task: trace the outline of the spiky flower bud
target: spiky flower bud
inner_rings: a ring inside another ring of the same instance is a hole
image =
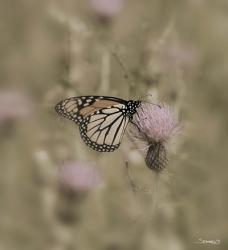
[[[146,103],[142,103],[141,107],[139,108],[132,121],[135,126],[132,126],[130,130],[130,136],[135,142],[144,146],[145,161],[148,167],[158,172],[162,170],[166,167],[168,160],[168,152],[167,154],[168,147],[167,145],[170,139],[174,136],[179,132],[181,127],[176,114],[168,105],[154,105]]]

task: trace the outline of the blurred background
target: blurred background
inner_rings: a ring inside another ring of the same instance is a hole
[[[42,249],[55,250],[143,250],[228,249],[228,234],[227,218],[228,204],[227,195],[228,183],[227,179],[228,117],[227,113],[228,99],[228,4],[226,0],[209,1],[203,0],[171,1],[153,0],[67,0],[13,1],[1,1],[0,14],[1,18],[0,27],[1,34],[0,51],[0,167],[0,250],[38,250]],[[172,146],[167,170],[158,175],[147,167],[141,154],[125,136],[120,148],[113,153],[100,154],[85,146],[79,136],[78,127],[71,122],[57,116],[54,110],[55,103],[70,96],[85,95],[108,95],[128,99],[137,99],[150,93],[152,102],[166,102],[178,112],[185,129]],[[209,243],[201,244],[203,240],[214,240],[214,244]],[[132,180],[138,188],[132,189]],[[127,172],[126,161],[129,167]]]

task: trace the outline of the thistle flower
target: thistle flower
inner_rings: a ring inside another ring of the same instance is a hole
[[[96,13],[102,18],[110,18],[114,17],[120,13],[123,8],[124,4],[124,0],[90,0],[91,4],[91,6]]]
[[[68,162],[61,166],[59,170],[58,177],[61,187],[62,187],[76,193],[79,192],[87,192],[92,189],[99,185],[102,181],[101,175],[94,165],[87,162],[79,161],[75,161],[73,162]]]
[[[87,197],[88,193],[100,184],[101,184],[102,180],[100,173],[96,167],[92,164],[88,162],[78,161],[73,161],[71,162],[67,162],[61,166],[58,173],[59,187],[59,195],[58,202],[56,208],[56,213],[60,221],[66,224],[73,224],[78,222],[80,218],[80,205],[83,204],[84,199]]]
[[[146,103],[142,103],[141,107],[138,110],[132,121],[135,126],[132,126],[129,132],[130,137],[138,144],[140,144],[144,146],[145,161],[148,167],[156,171],[160,171],[166,167],[168,159],[167,152],[168,148],[167,146],[170,139],[176,135],[180,130],[180,125],[177,117],[173,110],[169,106],[164,104],[159,106],[160,105],[153,105]]]
[[[166,166],[168,161],[167,157],[167,153],[166,148],[164,144],[160,142],[151,142],[147,151],[145,159],[146,164],[148,167],[157,171],[163,170]]]
[[[8,121],[12,121],[25,117],[29,115],[31,111],[31,104],[29,99],[27,95],[21,91],[20,91],[13,89],[2,89],[0,93],[0,124]]]
[[[162,64],[164,68],[169,69],[173,69],[173,67],[187,69],[194,67],[197,62],[197,60],[198,54],[196,49],[189,44],[180,40],[172,40],[164,46],[163,47],[161,51],[160,58]]]

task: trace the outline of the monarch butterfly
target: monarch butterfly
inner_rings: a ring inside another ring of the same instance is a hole
[[[132,121],[133,115],[137,112],[137,108],[141,105],[141,101],[128,100],[124,100],[119,98],[106,96],[80,96],[78,97],[73,97],[60,101],[55,107],[56,112],[60,115],[66,118],[75,122],[79,127],[81,137],[86,144],[93,149],[97,151],[104,152],[111,152],[117,149],[121,142],[123,135],[128,123]]]

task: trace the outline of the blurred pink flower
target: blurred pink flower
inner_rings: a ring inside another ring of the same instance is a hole
[[[173,70],[175,68],[180,68],[184,70],[188,70],[198,65],[200,59],[199,58],[199,54],[196,48],[191,44],[187,42],[180,40],[176,39],[172,39],[162,47],[160,53],[160,58],[158,58],[158,61],[164,69],[165,71],[169,70]]]
[[[135,126],[132,126],[129,131],[129,135],[137,144],[141,144],[144,148],[145,160],[148,167],[154,170],[159,171],[165,168],[167,161],[167,144],[170,139],[182,130],[176,114],[169,106],[164,104],[160,106],[146,103],[142,103],[136,114],[134,116],[132,121]]]
[[[119,14],[123,8],[124,6],[124,1],[126,0],[90,0],[91,4],[92,7],[95,12],[102,17],[107,18],[111,18]]]
[[[0,123],[6,122],[10,120],[14,120],[20,118],[22,118],[29,115],[31,111],[31,103],[28,97],[24,92],[13,89],[3,89],[5,90],[0,90]]]
[[[94,164],[89,163],[89,162],[78,161],[74,161],[72,162],[68,162],[61,166],[59,170],[58,176],[60,184],[62,187],[76,192],[81,192],[88,191],[96,187],[100,184],[102,183],[102,178],[100,173]]]

